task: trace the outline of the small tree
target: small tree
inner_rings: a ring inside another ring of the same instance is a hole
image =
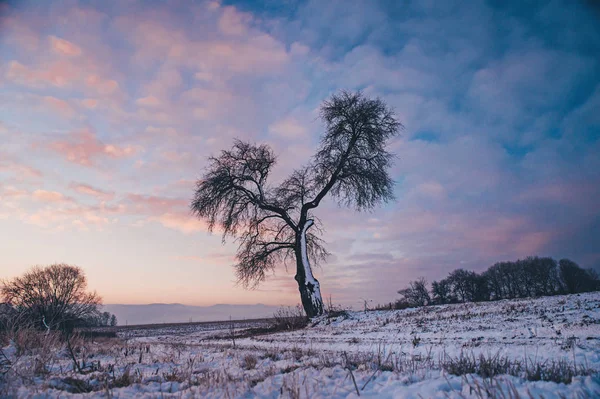
[[[231,150],[222,151],[219,156],[210,158],[206,173],[197,183],[191,209],[196,216],[207,220],[211,231],[218,225],[223,230],[223,241],[229,236],[239,239],[236,269],[238,280],[246,286],[255,286],[266,278],[267,273],[279,264],[294,260],[296,267],[295,279],[298,284],[302,304],[309,318],[323,314],[323,303],[318,280],[314,276],[310,260],[317,262],[324,259],[328,253],[319,237],[320,224],[313,212],[329,194],[343,204],[361,210],[366,210],[393,198],[393,182],[388,173],[393,157],[386,149],[389,140],[396,136],[401,126],[391,109],[380,99],[368,99],[360,93],[341,92],[323,103],[319,111],[326,126],[318,150],[308,165],[294,171],[279,187],[270,187],[266,181],[277,159],[269,146],[250,144],[237,140]]]
[[[4,301],[10,305],[26,320],[34,326],[40,329],[56,329],[65,330],[71,328],[79,322],[89,319],[98,317],[101,298],[95,293],[86,292],[87,282],[84,272],[80,267],[63,264],[55,264],[45,267],[33,267],[23,275],[10,280],[2,281],[1,293]]]

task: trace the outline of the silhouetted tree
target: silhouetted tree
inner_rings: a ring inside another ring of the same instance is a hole
[[[597,290],[600,288],[600,281],[597,272],[591,269],[587,270],[581,268],[574,262],[568,259],[561,259],[559,262],[560,277],[562,288],[565,293],[576,293],[587,292]]]
[[[533,297],[556,294],[561,290],[556,261],[551,258],[529,257],[515,262],[500,262],[493,265],[483,274],[487,280],[490,298],[496,300],[523,297]]]
[[[467,271],[463,269],[457,269],[450,273],[448,279],[451,285],[452,292],[453,294],[459,302],[466,302],[471,301],[472,297],[472,290],[470,282],[471,272]]]
[[[548,296],[565,293],[576,293],[594,291],[600,291],[600,277],[594,269],[583,269],[574,262],[564,258],[557,263],[554,259],[547,257],[530,257],[512,262],[497,262],[481,274],[475,272],[458,269],[451,272],[447,278],[432,283],[431,296],[434,304],[443,304],[459,302],[473,302],[530,297]],[[398,292],[403,295],[402,303],[408,306],[419,306],[423,302],[416,300],[415,287],[412,282],[410,287]]]
[[[87,319],[98,317],[101,298],[94,292],[86,292],[87,282],[84,272],[80,267],[63,264],[55,264],[45,267],[34,267],[24,274],[11,280],[3,281],[1,291],[3,300],[32,325],[40,329],[54,329],[67,330]]]
[[[456,302],[456,298],[452,295],[452,288],[449,279],[443,279],[438,282],[434,281],[432,284],[432,293],[433,299],[436,304],[444,304]]]
[[[303,307],[309,318],[324,313],[319,281],[314,276],[309,259],[316,263],[328,254],[319,238],[320,224],[313,212],[329,194],[344,205],[366,210],[393,198],[393,182],[388,172],[393,156],[386,149],[389,140],[396,136],[401,126],[392,110],[380,99],[368,99],[360,93],[340,92],[321,104],[320,115],[325,124],[325,131],[316,154],[308,165],[295,171],[278,187],[269,187],[266,181],[277,158],[269,146],[250,144],[237,140],[231,150],[222,151],[219,156],[211,158],[204,176],[197,183],[191,209],[196,216],[207,220],[211,231],[217,225],[222,231],[224,241],[229,236],[239,240],[236,269],[238,280],[247,286],[253,286],[266,279],[266,273],[279,264],[294,260],[296,265],[295,279],[298,284]]]
[[[554,259],[547,257],[528,257],[525,261],[526,272],[531,276],[529,280],[531,283],[531,290],[530,294],[535,297],[553,295],[557,293],[560,289],[560,285],[557,267],[557,263]]]
[[[89,327],[117,326],[117,319],[115,315],[109,312],[105,311],[106,312],[100,312],[91,315],[87,318],[80,321],[77,325]]]
[[[399,294],[403,296],[404,301],[411,307],[425,306],[431,304],[431,299],[427,287],[427,283],[425,279],[421,277],[415,281],[409,282],[409,287],[398,291]]]
[[[492,300],[498,300],[502,299],[507,298],[508,294],[507,285],[505,281],[504,270],[504,263],[497,263],[485,270],[484,274],[487,280],[489,293]]]

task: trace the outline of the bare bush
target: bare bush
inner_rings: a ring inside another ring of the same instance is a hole
[[[242,362],[242,367],[247,370],[251,370],[256,368],[257,362],[257,357],[251,354],[247,354],[243,357]]]
[[[99,308],[102,299],[94,292],[86,292],[87,280],[82,269],[78,267],[64,264],[54,264],[46,267],[34,267],[23,275],[10,280],[2,281],[2,286],[0,290],[3,300],[17,312],[22,321],[40,330],[70,330],[79,324],[84,324],[86,320],[93,319],[99,316]]]

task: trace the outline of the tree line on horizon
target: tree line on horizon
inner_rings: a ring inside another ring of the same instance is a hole
[[[402,298],[388,306],[398,309],[439,304],[492,301],[496,300],[571,294],[595,291],[600,291],[600,277],[594,269],[583,269],[576,263],[568,259],[555,260],[549,257],[531,256],[517,261],[497,262],[482,273],[460,269],[453,270],[445,279],[432,282],[430,290],[427,286],[427,281],[422,277],[409,283],[408,287],[398,291]]]

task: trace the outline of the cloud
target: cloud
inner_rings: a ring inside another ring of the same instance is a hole
[[[246,34],[248,29],[248,25],[252,19],[251,14],[239,12],[235,7],[229,6],[223,8],[222,14],[219,20],[218,24],[220,31],[227,35],[238,36]]]
[[[46,147],[60,155],[70,162],[84,166],[92,166],[97,159],[104,157],[116,159],[131,157],[136,153],[136,149],[131,146],[120,146],[113,144],[105,144],[98,139],[93,131],[88,129],[70,133],[65,140],[58,140],[50,142]]]
[[[284,119],[277,121],[269,126],[269,132],[274,135],[279,136],[285,139],[290,139],[292,140],[302,138],[306,135],[307,131],[306,129],[299,121],[292,117],[289,117]]]
[[[0,154],[4,159],[0,159],[0,172],[5,171],[13,173],[17,179],[18,178],[23,179],[23,178],[32,179],[41,178],[43,175],[42,171],[38,169],[28,165],[10,159],[4,154]]]
[[[70,63],[63,61],[57,61],[37,68],[27,66],[15,60],[8,62],[8,68],[5,74],[6,79],[15,83],[34,88],[41,88],[49,86],[62,87],[73,84],[78,79],[79,71]]]
[[[136,194],[128,194],[126,198],[132,208],[141,213],[154,214],[165,213],[169,211],[187,209],[188,205],[188,201],[183,199],[157,196]]]
[[[90,98],[82,100],[82,104],[85,105],[83,106],[89,109],[93,109],[97,107],[98,103],[98,100]]]
[[[40,190],[35,190],[32,194],[33,198],[39,201],[46,202],[63,202],[70,201],[70,199],[64,196],[62,193],[54,191],[49,191],[38,189]]]
[[[170,65],[185,66],[191,68],[201,67],[204,72],[216,71],[219,75],[235,73],[263,74],[281,69],[289,60],[285,46],[270,35],[247,26],[248,17],[231,7],[225,7],[217,11],[221,14],[219,21],[223,37],[215,36],[213,31],[210,35],[205,34],[210,30],[210,21],[203,25],[194,24],[187,29],[185,25],[177,27],[171,26],[169,21],[173,16],[166,12],[160,15],[161,19],[157,19],[155,15],[149,15],[145,18],[136,18],[129,16],[119,16],[113,24],[117,30],[126,34],[125,38],[131,42],[135,48],[134,58],[141,63],[167,59]]]
[[[188,213],[172,213],[168,212],[159,216],[151,217],[150,220],[159,222],[165,227],[176,230],[186,234],[202,231],[208,231],[207,225],[201,221],[193,217]]]
[[[22,197],[26,196],[30,193],[28,191],[20,189],[15,188],[17,187],[9,186],[2,186],[1,189],[0,194],[0,198],[6,200],[7,198]]]
[[[43,99],[44,104],[48,107],[53,109],[63,116],[67,118],[71,118],[75,116],[76,112],[74,108],[67,102],[58,98],[50,96],[45,96]]]
[[[136,104],[147,107],[154,107],[159,106],[160,102],[156,97],[152,96],[147,96],[149,97],[140,98],[136,100]]]
[[[66,40],[59,38],[55,36],[51,36],[49,37],[52,49],[56,52],[63,55],[72,56],[79,56],[82,52],[81,48],[74,44]]]
[[[91,196],[103,201],[109,201],[115,198],[115,192],[108,192],[91,186],[87,184],[81,183],[72,183],[68,186],[73,190],[84,195]]]
[[[31,212],[22,211],[21,218],[24,222],[46,229],[52,229],[55,231],[63,231],[70,227],[74,227],[82,231],[88,231],[93,227],[99,230],[111,223],[107,217],[100,216],[97,213],[85,208],[76,208],[67,209],[45,208]]]
[[[119,83],[114,80],[110,79],[105,79],[101,77],[96,74],[89,74],[85,80],[87,86],[96,90],[99,94],[104,95],[111,94],[117,91],[119,87]]]
[[[207,224],[193,216],[189,211],[189,203],[187,199],[135,194],[127,194],[127,205],[128,213],[144,215],[146,221],[157,222],[167,228],[179,231],[185,234],[189,234],[201,231],[208,231]]]

